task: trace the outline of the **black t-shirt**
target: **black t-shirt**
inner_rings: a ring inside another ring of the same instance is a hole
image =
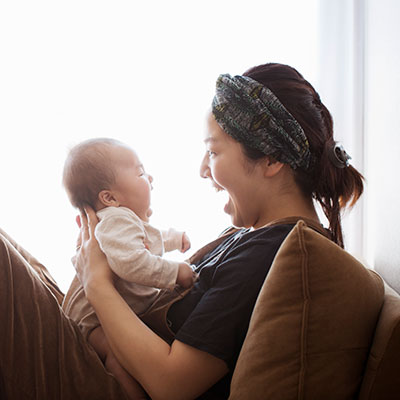
[[[228,399],[231,377],[248,328],[249,322],[257,297],[278,249],[289,232],[293,229],[293,224],[273,226],[251,231],[247,229],[242,229],[228,237],[218,246],[200,260],[196,267],[199,277],[192,290],[184,298],[173,305],[169,311],[168,316],[172,329],[176,334],[175,338],[180,341],[195,348],[209,353],[225,361],[231,372],[202,396],[201,399]]]

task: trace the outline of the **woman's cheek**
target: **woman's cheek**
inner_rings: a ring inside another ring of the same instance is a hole
[[[211,163],[210,168],[214,181],[220,185],[220,186],[224,187],[224,184],[223,184],[227,177],[226,174],[224,166],[217,160],[216,160]]]

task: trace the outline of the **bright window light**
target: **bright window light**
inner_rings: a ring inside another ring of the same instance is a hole
[[[152,203],[153,213],[151,224],[161,228],[173,227],[186,231],[192,240],[192,251],[211,240],[230,224],[230,219],[222,212],[227,195],[215,193],[207,181],[199,177],[198,170],[204,152],[203,137],[205,116],[210,106],[217,76],[221,73],[240,74],[250,67],[267,62],[281,62],[294,66],[311,82],[315,81],[318,56],[317,26],[318,0],[244,1],[227,0],[179,1],[25,1],[0,2],[0,163],[2,190],[0,222],[2,228],[47,266],[63,290],[67,290],[74,273],[70,260],[74,252],[78,229],[74,221],[76,212],[69,203],[61,184],[62,167],[69,147],[85,139],[95,137],[114,137],[136,149],[147,170],[154,178]],[[187,255],[171,254],[170,258],[181,259],[187,257]]]

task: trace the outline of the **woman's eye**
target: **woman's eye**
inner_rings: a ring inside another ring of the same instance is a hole
[[[207,150],[208,156],[211,157],[215,155],[216,153],[210,150]]]

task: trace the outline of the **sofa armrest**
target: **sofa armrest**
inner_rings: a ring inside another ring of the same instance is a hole
[[[376,329],[372,346],[370,352],[359,397],[359,400],[385,400],[398,399],[400,392],[400,379],[399,375],[400,365],[400,295],[385,283],[385,294],[384,301]]]

